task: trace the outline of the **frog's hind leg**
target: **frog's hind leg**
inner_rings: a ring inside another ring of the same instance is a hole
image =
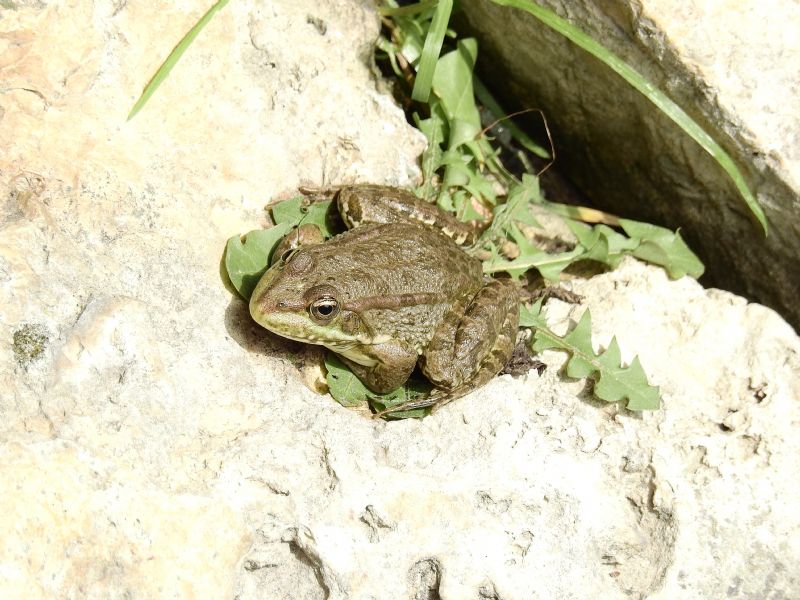
[[[420,359],[420,365],[423,372],[438,388],[427,397],[389,408],[376,416],[431,406],[436,409],[453,400],[460,397],[485,384],[504,368],[512,354],[516,343],[519,314],[517,288],[509,281],[491,280],[474,296],[467,308],[455,306],[437,329],[434,339]]]
[[[477,388],[502,369],[513,351],[518,323],[518,291],[511,281],[489,279],[472,298],[466,308],[454,306],[438,327],[430,343],[421,358],[420,363],[423,373],[439,388],[452,391],[467,383]],[[479,383],[475,377],[486,378]]]

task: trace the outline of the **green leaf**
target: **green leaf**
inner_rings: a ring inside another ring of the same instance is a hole
[[[335,233],[332,229],[329,216],[332,204],[332,200],[317,201],[309,203],[307,198],[303,196],[298,196],[280,202],[271,206],[271,212],[273,220],[276,224],[288,224],[293,227],[303,224],[312,224],[317,226],[325,238],[331,237]]]
[[[582,259],[592,259],[615,268],[623,255],[630,254],[640,259],[663,267],[673,279],[687,275],[696,278],[702,275],[704,266],[697,256],[691,251],[678,233],[662,227],[630,220],[620,219],[620,225],[630,237],[626,237],[605,225],[590,226],[570,219],[564,219],[567,225],[576,237],[580,246],[584,249],[585,253]]]
[[[261,277],[268,267],[271,253],[291,227],[289,223],[283,223],[266,230],[255,230],[248,233],[243,237],[236,235],[227,240],[224,262],[230,281],[242,298],[249,301],[252,292]]]
[[[628,398],[627,409],[636,411],[649,410],[656,410],[660,407],[659,388],[648,384],[646,375],[639,361],[638,357],[634,357],[629,367],[619,367],[619,349],[615,338],[612,339],[609,349],[599,358],[605,367],[599,371],[599,377],[594,386],[594,392],[596,396],[609,402],[617,402]]]
[[[364,405],[367,401],[368,394],[371,393],[363,384],[338,357],[334,352],[327,352],[325,360],[325,365],[327,372],[327,382],[331,396],[339,403],[343,406],[350,408]]]
[[[639,240],[632,240],[604,225],[591,226],[569,219],[564,219],[565,223],[577,238],[579,245],[583,248],[585,253],[582,259],[593,260],[607,265],[615,269],[624,254],[629,254],[639,246]]]
[[[513,275],[515,271],[524,273],[532,268],[537,269],[545,279],[552,281],[558,280],[562,271],[570,265],[585,256],[585,251],[578,247],[566,252],[551,254],[541,250],[532,250],[521,253],[519,257],[510,261],[498,256],[485,261],[483,265],[483,272],[489,274],[506,271]]]
[[[520,304],[519,312],[520,310],[519,324],[520,327],[546,328],[548,324],[541,313],[543,301],[540,297],[533,305]]]
[[[746,183],[742,174],[726,151],[682,109],[644,77],[615,54],[608,50],[582,31],[553,12],[528,0],[492,0],[495,4],[517,8],[526,11],[547,26],[551,28],[600,60],[620,76],[649,100],[714,158],[730,177],[747,205],[762,227],[766,236],[768,228],[766,217]]]
[[[594,394],[597,398],[609,402],[627,401],[627,409],[632,410],[654,410],[659,408],[660,398],[658,387],[650,385],[638,359],[635,357],[629,366],[622,366],[619,347],[614,337],[605,352],[598,355],[593,351],[591,336],[591,317],[588,309],[584,312],[576,326],[566,336],[558,336],[542,323],[541,315],[535,313],[535,306],[523,316],[525,322],[536,328],[532,341],[532,348],[536,353],[548,349],[564,350],[571,354],[566,366],[566,376],[580,379],[590,377],[595,378]]]
[[[434,72],[437,67],[437,62],[447,28],[454,0],[439,0],[436,7],[424,44],[412,93],[412,99],[419,102],[427,102],[430,94],[431,84],[434,77]]]
[[[413,378],[408,380],[405,385],[387,394],[377,394],[368,389],[332,351],[326,355],[325,363],[328,374],[327,379],[330,392],[333,398],[342,405],[346,407],[353,407],[362,406],[366,401],[377,412],[411,401],[417,400],[431,393],[432,387],[429,383]],[[430,408],[417,409],[386,414],[390,418],[419,418],[429,414]]]
[[[437,63],[432,83],[435,94],[441,100],[442,106],[449,121],[459,120],[463,122],[460,127],[475,130],[471,136],[461,133],[455,136],[456,140],[474,138],[474,133],[480,132],[480,118],[475,102],[472,84],[472,75],[477,57],[477,42],[473,37],[458,41],[456,49],[442,56]]]
[[[462,145],[472,142],[480,131],[480,125],[466,120],[456,117],[450,119],[449,126],[449,130],[450,134],[448,144],[448,149],[455,149]],[[470,149],[474,155],[479,155],[479,146],[475,145]]]
[[[673,232],[668,229],[650,224],[620,218],[620,225],[631,238],[639,238],[642,243],[633,251],[633,255],[643,260],[663,266],[667,271],[671,278],[676,279],[686,275],[696,278],[700,277],[704,271],[704,266],[697,256],[690,250],[678,232]]]
[[[166,78],[190,45],[215,14],[225,6],[229,0],[218,0],[189,31],[178,43],[147,84],[139,98],[131,110],[126,121],[130,121],[143,107],[159,86]]]

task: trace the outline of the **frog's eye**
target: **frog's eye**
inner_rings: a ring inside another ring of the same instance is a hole
[[[328,321],[334,318],[339,313],[339,304],[337,300],[330,296],[324,296],[312,302],[309,307],[309,311],[314,318],[321,321]]]

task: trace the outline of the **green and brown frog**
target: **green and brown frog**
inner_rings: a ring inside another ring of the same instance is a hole
[[[387,393],[403,385],[417,365],[435,387],[430,396],[387,409],[386,413],[430,406],[436,408],[481,386],[501,371],[514,350],[518,324],[519,293],[512,282],[484,276],[480,262],[463,249],[476,241],[475,229],[405,190],[375,185],[356,185],[337,189],[334,200],[348,230],[323,243],[319,235],[311,244],[295,231],[290,245],[276,251],[277,258],[259,282],[250,299],[250,312],[255,321],[270,331],[294,340],[322,345],[337,353],[363,383],[376,393]]]

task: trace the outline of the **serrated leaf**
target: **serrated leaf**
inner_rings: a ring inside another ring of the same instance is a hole
[[[579,379],[588,377],[595,369],[591,360],[594,356],[591,338],[591,316],[588,308],[582,315],[575,327],[563,338],[564,342],[573,348],[572,355],[567,364],[566,372],[569,377]]]
[[[536,329],[531,344],[534,353],[547,349],[557,349],[566,351],[571,355],[565,368],[567,376],[579,379],[591,377],[595,379],[594,394],[597,398],[608,402],[627,401],[627,409],[632,410],[653,410],[659,408],[659,389],[650,385],[638,359],[635,357],[629,366],[622,367],[619,348],[616,338],[612,338],[608,348],[599,355],[593,351],[591,336],[591,318],[588,308],[573,329],[564,336],[558,336],[544,325],[535,324]],[[535,319],[526,314],[526,319],[530,321]]]
[[[293,227],[303,224],[312,224],[317,226],[325,238],[331,237],[334,233],[331,227],[329,216],[332,204],[331,200],[318,201],[309,203],[305,196],[298,196],[277,203],[270,207],[273,220],[276,224],[288,224]]]
[[[249,300],[253,290],[261,277],[268,267],[270,256],[274,248],[291,228],[291,224],[283,223],[266,230],[254,230],[242,236],[236,235],[229,238],[226,244],[224,263],[230,280],[236,290],[245,300]]]
[[[428,383],[415,379],[409,379],[405,385],[387,394],[377,394],[368,389],[332,351],[326,355],[325,363],[328,374],[327,381],[332,397],[343,406],[350,407],[362,406],[366,401],[377,412],[426,396],[431,392],[432,386]],[[385,416],[395,419],[402,418],[420,418],[430,413],[430,407],[392,413]]]
[[[694,277],[702,275],[704,267],[697,257],[684,242],[678,232],[646,223],[622,219],[618,222],[629,238],[603,224],[591,226],[566,218],[565,222],[586,252],[583,258],[595,260],[608,265],[613,268],[617,266],[622,256],[629,254],[647,262],[661,266],[666,270],[671,278],[678,278],[687,275]]]
[[[588,258],[608,264],[612,267],[616,265],[623,254],[632,252],[641,243],[636,239],[631,239],[603,224],[592,226],[570,219],[565,219],[564,222],[576,237],[580,246],[586,250]],[[594,248],[600,243],[604,251],[599,251]]]
[[[596,242],[592,246],[585,250],[585,253],[582,259],[591,260],[612,266],[612,267],[619,263],[619,257],[610,254],[608,241],[606,237],[602,235],[598,235]]]
[[[594,392],[597,397],[609,402],[615,402],[627,399],[627,409],[632,410],[657,410],[660,404],[658,387],[649,385],[647,378],[638,358],[634,357],[629,367],[619,367],[619,350],[617,345],[615,358],[606,358],[608,351],[601,356],[600,360],[604,367],[599,370],[599,377],[594,386]],[[617,344],[615,337],[609,349]]]
[[[480,147],[476,144],[472,144],[476,136],[480,131],[480,125],[457,117],[449,120],[449,129],[450,133],[448,141],[448,148],[453,149],[466,144],[474,155],[481,156]]]
[[[443,176],[441,189],[447,189],[466,185],[469,181],[474,169],[468,165],[472,157],[455,149],[448,149],[443,153],[441,163],[446,168]]]
[[[525,272],[533,268],[537,269],[544,278],[550,281],[558,280],[562,271],[570,265],[583,257],[584,252],[580,247],[573,250],[561,253],[551,254],[540,250],[524,254],[513,260],[509,261],[498,257],[494,257],[484,262],[483,271],[488,274],[504,271],[511,273],[516,272]]]
[[[670,277],[674,279],[688,275],[695,278],[700,277],[704,271],[704,266],[697,256],[692,252],[683,240],[679,232],[674,232],[668,229],[650,224],[620,218],[620,225],[627,234],[633,238],[639,238],[642,243],[633,251],[633,255],[645,261],[660,265],[666,269]]]
[[[519,327],[534,327],[536,328],[547,327],[546,321],[541,313],[543,301],[540,297],[533,305],[520,304],[519,313]]]
[[[529,206],[534,197],[540,195],[538,178],[525,173],[521,182],[514,184],[509,188],[506,201],[495,208],[493,217],[489,226],[482,234],[479,241],[479,246],[486,243],[511,234],[511,226],[517,221],[528,225],[539,226],[530,211]]]
[[[587,249],[593,246],[599,239],[599,232],[594,228],[590,226],[572,219],[564,219],[564,222],[576,238],[580,245]]]
[[[639,240],[634,238],[630,238],[618,232],[605,224],[594,225],[594,229],[607,240],[609,253],[616,256],[620,256],[633,250],[638,246]]]

